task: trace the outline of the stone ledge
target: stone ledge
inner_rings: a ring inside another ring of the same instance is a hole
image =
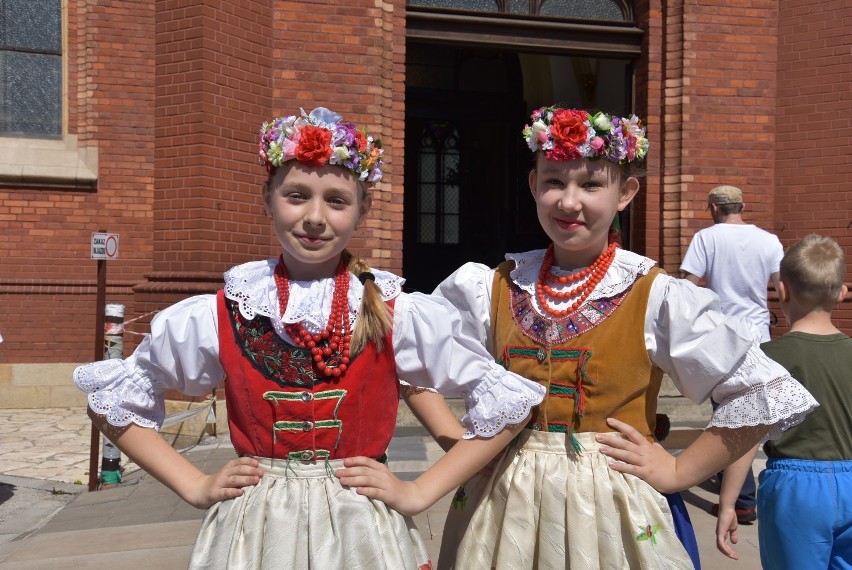
[[[55,186],[93,189],[97,186],[98,176],[98,150],[94,147],[79,147],[77,135],[67,135],[61,139],[40,139],[0,137],[0,184],[20,186]]]

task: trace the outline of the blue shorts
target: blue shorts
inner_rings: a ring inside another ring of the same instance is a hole
[[[758,532],[761,561],[764,569],[788,569],[819,568],[852,570],[852,461],[820,461],[789,459],[768,459],[765,470],[760,473],[757,498]]]

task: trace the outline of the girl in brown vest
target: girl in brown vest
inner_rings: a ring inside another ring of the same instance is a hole
[[[467,263],[435,290],[462,310],[466,327],[507,369],[547,387],[547,398],[503,455],[457,490],[445,527],[439,568],[518,570],[538,568],[691,568],[696,565],[677,536],[672,509],[661,492],[671,493],[699,484],[769,434],[773,438],[817,406],[810,393],[759,350],[759,336],[747,322],[722,316],[714,293],[662,273],[651,259],[619,248],[609,231],[615,215],[626,208],[641,186],[635,175],[649,148],[644,129],[637,118],[551,107],[537,109],[523,134],[536,159],[528,181],[541,224],[552,242],[546,249],[506,255],[507,260],[495,269]],[[663,372],[668,373],[683,394],[697,403],[712,397],[721,404],[704,435],[676,458],[654,443],[657,397]],[[638,464],[616,463],[610,457]]]

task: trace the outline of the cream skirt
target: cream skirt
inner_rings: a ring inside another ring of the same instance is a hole
[[[693,569],[693,564],[676,534],[667,500],[645,482],[631,475],[624,475],[609,468],[592,433],[576,434],[585,451],[579,454],[574,452],[566,434],[524,430],[517,440],[494,462],[460,488],[455,497],[446,522],[438,568],[461,570],[594,569]]]
[[[357,494],[354,490],[342,486],[332,473],[343,464],[340,460],[304,462],[258,458],[265,473],[258,485],[244,488],[245,493],[238,498],[217,503],[208,510],[192,552],[189,569],[229,569],[250,570],[273,569],[324,570],[328,569],[399,570],[431,570],[425,546],[413,522],[380,502]]]

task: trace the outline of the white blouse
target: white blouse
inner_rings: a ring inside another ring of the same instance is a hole
[[[397,373],[404,382],[416,386],[434,389],[449,397],[464,397],[468,412],[462,420],[467,428],[465,438],[493,436],[506,426],[524,420],[534,406],[543,400],[545,388],[499,366],[477,338],[470,338],[463,333],[462,318],[458,311],[444,299],[427,295],[401,293],[404,279],[387,272],[371,270],[385,300],[395,299],[392,334]],[[158,313],[151,323],[151,331],[128,359],[105,360],[80,366],[74,372],[75,384],[88,393],[89,406],[96,412],[105,416],[111,425],[124,426],[131,423],[159,429],[165,416],[163,391],[172,389],[194,396],[208,394],[224,379],[224,371],[220,363],[216,295],[193,296]],[[292,281],[285,315],[279,315],[278,291],[274,280],[275,259],[239,265],[225,273],[225,297],[239,302],[240,312],[247,320],[259,315],[269,317],[276,333],[291,344],[283,323],[301,322],[311,333],[324,329],[330,314],[334,285],[334,278],[311,281]],[[354,327],[364,287],[354,275],[350,278],[349,301],[350,321]]]
[[[651,361],[670,376],[679,391],[695,403],[702,403],[709,397],[720,404],[711,419],[710,426],[732,428],[762,424],[775,426],[765,439],[776,439],[786,429],[801,422],[818,404],[811,394],[780,365],[767,357],[759,348],[760,334],[752,324],[743,319],[722,315],[717,295],[710,290],[667,275],[659,275],[652,284],[644,324],[645,344]],[[464,316],[463,333],[478,340],[492,353],[491,303],[492,287],[495,270],[481,264],[467,263],[441,283],[434,293],[450,301]],[[588,299],[593,300],[612,297],[626,290],[641,275],[645,275],[655,265],[655,261],[619,248],[612,264]],[[545,250],[505,255],[516,264],[510,275],[515,284],[530,294],[533,307],[542,316],[548,315],[538,304],[535,288]],[[552,303],[554,309],[563,309],[570,300]],[[558,275],[570,274],[555,267],[551,270]]]

